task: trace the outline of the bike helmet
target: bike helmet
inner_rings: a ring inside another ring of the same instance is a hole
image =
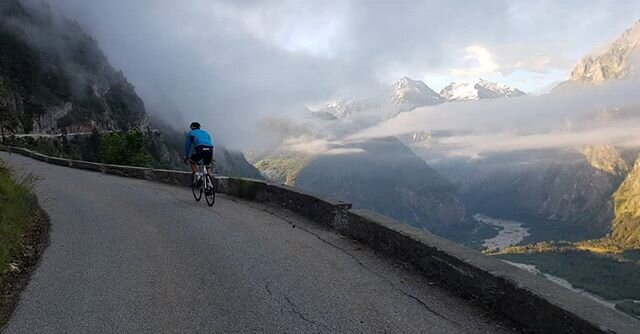
[[[190,129],[194,130],[196,129],[200,129],[201,126],[200,123],[196,122],[192,122],[190,125]]]

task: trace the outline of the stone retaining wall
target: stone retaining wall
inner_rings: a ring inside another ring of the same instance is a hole
[[[542,278],[414,227],[365,210],[354,210],[349,203],[331,200],[291,187],[268,183],[263,181],[239,178],[217,177],[218,191],[228,195],[279,206],[331,228],[344,235],[352,238],[385,255],[410,263],[424,274],[448,289],[507,317],[536,333],[640,333],[640,322]],[[100,164],[49,157],[22,148],[10,147],[6,150],[58,165],[188,187],[191,181],[191,173],[187,172]]]

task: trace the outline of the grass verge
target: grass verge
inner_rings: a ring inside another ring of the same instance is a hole
[[[45,213],[38,205],[36,197],[31,191],[34,179],[29,176],[14,178],[5,164],[0,159],[0,328],[6,324],[18,301],[19,295],[26,285],[31,274],[35,268],[39,257],[46,246],[48,241],[49,221]]]

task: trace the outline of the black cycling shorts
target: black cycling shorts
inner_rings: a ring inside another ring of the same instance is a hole
[[[191,160],[195,163],[196,163],[201,160],[207,165],[211,164],[213,159],[213,147],[209,146],[198,146],[195,148],[195,152],[191,155],[190,160]]]

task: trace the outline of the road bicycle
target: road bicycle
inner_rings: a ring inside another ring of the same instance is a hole
[[[201,161],[196,162],[198,166],[198,170],[193,176],[191,188],[192,188],[193,195],[196,201],[200,201],[203,194],[208,205],[213,206],[215,202],[216,185],[213,179],[209,174],[209,170],[213,171],[213,163],[207,166]]]

